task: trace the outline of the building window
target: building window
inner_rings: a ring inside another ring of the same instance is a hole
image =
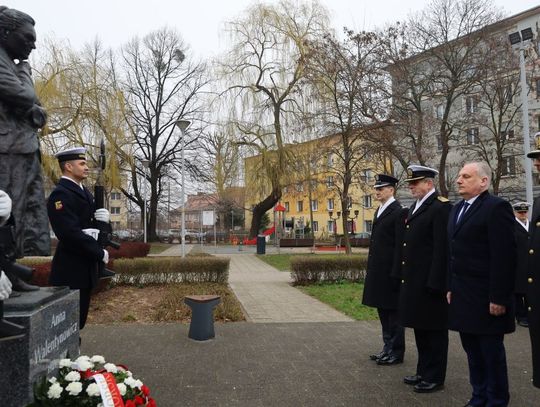
[[[477,100],[475,96],[467,96],[465,100],[465,109],[467,114],[472,114],[476,112],[477,112],[478,106]]]
[[[364,195],[363,198],[363,207],[366,208],[371,208],[372,206],[372,196],[370,195]]]
[[[111,200],[121,200],[121,193],[119,192],[111,192],[110,196]]]
[[[477,144],[479,143],[478,130],[478,128],[471,128],[467,130],[467,143],[468,145]]]
[[[318,200],[311,200],[311,210],[314,211],[318,211]]]
[[[318,181],[316,179],[312,179],[311,181],[310,179],[310,186],[311,190],[313,190],[317,189]]]
[[[512,104],[513,100],[512,87],[513,86],[509,84],[506,89],[505,92],[505,100],[507,104]]]
[[[290,209],[289,202],[287,201],[288,202],[284,202],[284,205],[287,213],[288,211],[289,213]]]
[[[502,170],[501,175],[504,176],[511,176],[516,174],[515,156],[506,156],[508,157],[503,157],[502,164],[501,162]]]
[[[313,221],[312,228],[313,232],[318,232],[319,230],[318,225],[318,221]]]
[[[334,157],[332,153],[330,153],[329,155],[328,153],[327,161],[327,165],[328,167],[332,167],[334,164]]]
[[[333,220],[329,220],[328,222],[327,220],[327,226],[329,233],[333,233],[335,232],[334,228],[335,222]]]
[[[540,98],[540,79],[536,79],[535,84],[536,82],[536,98]]]
[[[367,183],[371,183],[372,173],[371,169],[364,169],[363,171],[362,169],[361,175],[360,177],[362,182]]]
[[[113,215],[120,215],[120,207],[111,207],[110,213]]]
[[[334,183],[334,181],[333,176],[327,176],[326,180],[326,184],[328,188],[333,187]]]
[[[334,210],[334,199],[327,199],[327,210]]]
[[[437,119],[442,119],[444,114],[444,105],[442,104],[440,104],[436,106],[436,115]]]
[[[506,122],[508,123],[503,123],[501,127],[501,138],[504,140],[508,140],[512,138],[514,138],[514,132],[513,123],[511,122]]]
[[[303,192],[304,188],[303,189],[303,184],[302,182],[298,182],[296,185],[296,191],[299,192]]]
[[[297,212],[302,212],[303,210],[303,200],[299,200],[298,202],[297,200]]]
[[[347,209],[351,209],[352,208],[353,200],[352,202],[352,197],[348,196],[347,197],[346,201],[347,203]]]
[[[442,143],[442,139],[440,133],[436,133],[435,136],[437,143],[437,148],[439,151],[442,150],[443,146]]]
[[[364,222],[364,228],[366,232],[372,232],[372,222],[371,220],[367,220],[365,221]]]

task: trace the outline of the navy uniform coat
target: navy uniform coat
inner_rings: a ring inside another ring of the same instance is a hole
[[[416,212],[412,214],[415,204],[411,206],[407,217],[403,236],[402,251],[401,273],[402,283],[400,288],[399,309],[401,324],[406,327],[427,330],[447,330],[447,304],[446,300],[447,280],[447,235],[446,231],[451,205],[446,198],[440,197],[436,192],[429,196]]]
[[[384,309],[393,310],[397,309],[399,295],[395,287],[395,279],[390,276],[399,273],[401,249],[400,251],[406,213],[401,206],[398,201],[394,201],[383,212],[380,217],[375,216],[373,222],[368,258],[367,269],[367,273],[365,281],[362,303],[369,306]]]
[[[461,207],[461,202],[453,207],[448,224],[449,254],[449,290],[452,294],[449,310],[449,329],[465,333],[479,335],[492,335],[508,333],[515,331],[514,310],[514,289],[516,260],[515,219],[511,206],[506,200],[490,195],[487,191],[478,196],[456,226],[455,221]],[[501,316],[489,315],[489,302],[508,307],[505,314]]]
[[[527,301],[529,305],[529,313],[528,318],[532,349],[533,375],[533,385],[540,388],[540,197],[537,197],[534,202],[532,216],[529,228],[530,235],[528,257],[527,293]]]
[[[49,283],[55,286],[66,285],[73,289],[82,288],[92,288],[96,286],[98,281],[97,263],[103,259],[103,250],[94,238],[84,233],[82,229],[93,228],[93,216],[95,209],[93,196],[86,188],[82,189],[72,181],[62,178],[47,200],[47,208],[49,219],[53,230],[59,241],[52,263],[51,272]]]
[[[529,232],[524,228],[520,222],[516,218],[515,223],[515,232],[517,248],[516,278],[515,283],[514,292],[518,294],[525,294],[527,287],[527,271],[529,243]]]

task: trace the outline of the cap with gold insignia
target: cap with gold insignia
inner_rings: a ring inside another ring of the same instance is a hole
[[[514,211],[519,212],[528,212],[529,209],[531,205],[527,202],[518,202],[512,205]]]
[[[438,173],[438,171],[432,168],[424,166],[418,165],[410,165],[407,169],[407,177],[404,181],[409,182],[419,180],[427,178],[434,178]]]
[[[394,186],[398,183],[398,179],[390,175],[384,174],[377,174],[375,177],[376,182],[374,186],[372,187],[377,188],[381,188],[387,186]]]
[[[537,132],[535,135],[535,141],[536,149],[531,151],[527,155],[528,158],[540,158],[540,132]]]
[[[73,148],[70,148],[57,153],[55,156],[59,162],[62,162],[74,160],[86,160],[86,149],[83,147],[77,147]]]

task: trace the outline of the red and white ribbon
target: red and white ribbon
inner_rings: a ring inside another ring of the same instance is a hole
[[[123,400],[116,383],[114,376],[108,372],[99,373],[92,376],[95,380],[99,388],[102,400],[103,407],[125,407]]]

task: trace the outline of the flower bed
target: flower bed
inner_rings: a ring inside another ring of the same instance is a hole
[[[49,379],[45,378],[34,386],[34,402],[27,407],[54,407],[58,406],[67,407],[77,407],[81,406],[96,407],[134,407],[138,406],[155,407],[156,403],[150,396],[150,391],[141,381],[134,378],[132,374],[125,366],[106,363],[102,356],[96,355],[92,357],[81,356],[75,360],[63,359],[59,360],[59,371],[57,375]]]

